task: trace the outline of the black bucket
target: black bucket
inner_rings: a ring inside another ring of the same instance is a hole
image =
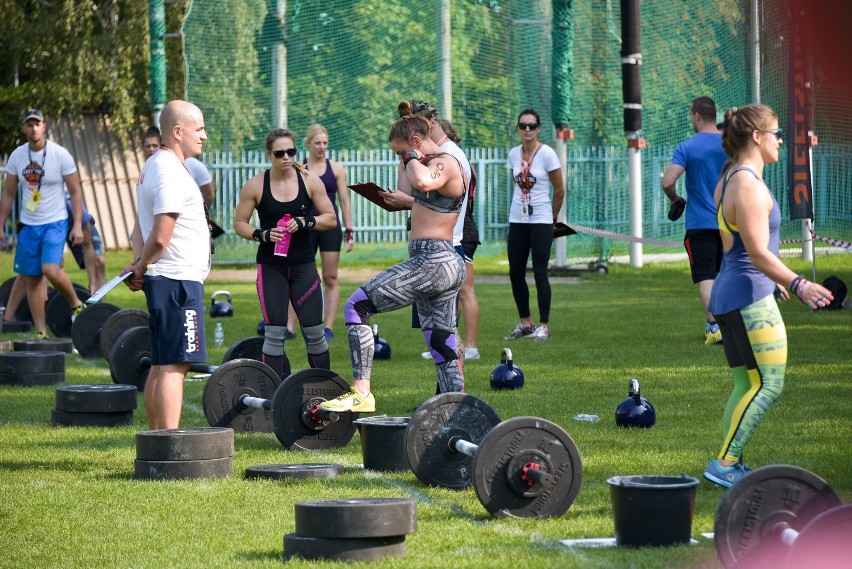
[[[610,488],[614,520],[616,544],[620,546],[640,547],[647,546],[665,546],[690,542],[696,490],[699,480],[689,476],[635,475],[637,476],[616,476],[607,480]]]
[[[406,472],[410,470],[406,449],[406,431],[410,418],[404,417],[375,416],[356,420],[355,423],[359,429],[364,468],[369,470]]]

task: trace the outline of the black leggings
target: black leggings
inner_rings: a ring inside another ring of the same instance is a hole
[[[553,239],[553,226],[549,224],[509,223],[507,248],[509,265],[509,273],[513,296],[517,307],[520,318],[529,318],[531,314],[529,302],[529,290],[526,281],[526,267],[531,252],[533,271],[536,287],[540,323],[548,323],[551,303],[551,288],[548,277],[548,267]]]

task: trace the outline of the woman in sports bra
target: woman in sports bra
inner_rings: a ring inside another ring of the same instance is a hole
[[[457,353],[453,328],[456,322],[456,297],[465,277],[464,262],[452,246],[453,229],[466,195],[467,180],[457,159],[446,153],[430,138],[431,124],[425,117],[413,115],[410,103],[406,101],[399,104],[401,119],[393,125],[389,137],[391,148],[400,158],[397,188],[415,198],[411,212],[409,259],[383,271],[356,290],[345,303],[344,310],[353,375],[351,390],[338,398],[321,404],[324,409],[339,411],[375,412],[375,399],[370,390],[371,370],[374,351],[373,334],[369,324],[372,315],[416,304],[426,345],[434,353],[439,392],[459,392],[464,390],[464,380]]]
[[[262,360],[283,377],[287,371],[283,345],[288,316],[288,301],[292,302],[299,320],[307,351],[307,359],[310,367],[330,369],[329,349],[324,335],[322,290],[309,235],[310,230],[324,231],[335,228],[337,221],[332,205],[319,178],[295,162],[296,150],[293,133],[284,129],[274,129],[265,138],[265,148],[272,167],[247,181],[241,190],[234,218],[234,231],[243,238],[258,242],[257,261],[257,288],[265,327]],[[285,238],[289,234],[289,249],[284,256],[275,246]],[[250,222],[255,209],[260,227],[256,229]],[[318,211],[316,215],[311,214],[312,206]],[[281,223],[288,216],[290,221]]]
[[[730,159],[726,164],[715,191],[715,199],[724,252],[720,272],[714,282],[708,308],[720,325],[726,357],[733,376],[734,386],[723,415],[723,442],[718,456],[708,464],[704,477],[717,485],[729,487],[750,471],[742,462],[744,449],[783,388],[787,356],[787,336],[776,301],[789,299],[787,289],[812,309],[825,306],[833,299],[830,291],[795,274],[778,259],[781,215],[778,203],[762,179],[764,164],[777,162],[782,139],[777,116],[768,106],[753,104],[726,110],[721,143]]]

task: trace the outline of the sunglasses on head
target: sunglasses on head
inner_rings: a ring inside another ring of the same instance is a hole
[[[296,147],[284,150],[276,150],[272,151],[272,155],[277,159],[281,159],[286,155],[291,158],[295,157],[297,153]]]
[[[532,123],[518,122],[517,127],[521,130],[536,130],[539,128],[539,124],[535,123]]]
[[[774,135],[777,141],[781,141],[783,132],[782,134],[783,129],[782,128],[779,128],[775,129],[760,129],[761,132],[764,132],[769,133]]]

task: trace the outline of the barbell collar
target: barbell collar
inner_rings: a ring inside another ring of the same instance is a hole
[[[468,456],[473,457],[479,448],[478,445],[469,442],[456,436],[449,439],[448,445],[451,450],[459,452]]]
[[[525,472],[525,476],[529,479],[538,484],[547,485],[551,483],[553,478],[552,475],[538,468],[531,468]]]

